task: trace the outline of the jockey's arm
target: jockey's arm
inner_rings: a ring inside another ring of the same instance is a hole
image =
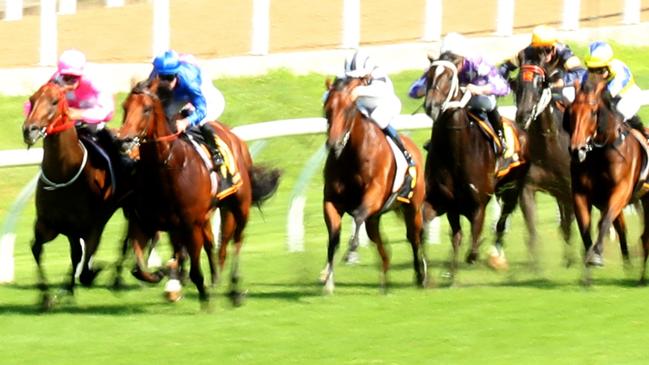
[[[76,109],[72,107],[70,111],[72,119],[80,119],[88,123],[94,124],[108,121],[112,119],[115,107],[113,94],[105,89],[96,88],[95,94],[93,102],[86,105],[82,101],[81,106],[83,107]],[[72,116],[77,113],[80,114],[78,118]]]
[[[424,72],[424,74],[411,85],[408,92],[408,96],[411,98],[416,99],[422,98],[425,94],[426,90],[426,72]]]
[[[186,118],[189,125],[193,126],[196,125],[204,119],[206,115],[207,111],[207,107],[205,99],[199,87],[190,88],[191,95],[190,96],[190,102],[194,108],[193,112]]]

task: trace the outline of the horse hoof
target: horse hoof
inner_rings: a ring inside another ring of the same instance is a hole
[[[490,255],[488,259],[488,266],[492,268],[493,270],[498,271],[507,271],[508,269],[508,263],[505,257],[501,255]]]
[[[466,258],[466,263],[470,264],[474,264],[477,262],[478,258],[478,254],[473,252],[472,252],[468,254]]]
[[[43,294],[40,306],[41,311],[44,312],[48,312],[52,310],[55,307],[56,303],[56,299],[55,295],[54,297],[49,294]]]
[[[182,297],[182,292],[178,291],[171,291],[169,292],[165,292],[165,298],[168,302],[173,303],[177,302],[181,300],[183,296]]]
[[[324,286],[323,289],[323,293],[326,295],[332,295],[334,292],[334,286],[333,282],[327,281]]]
[[[358,252],[352,251],[353,252],[348,252],[343,259],[344,263],[348,265],[355,265],[360,263],[360,256]]]
[[[231,290],[228,295],[229,298],[231,302],[234,307],[241,307],[243,304],[247,293],[243,293],[237,290]]]
[[[599,254],[593,254],[590,258],[587,263],[588,266],[601,267],[605,266],[604,265],[604,261],[601,255]]]
[[[91,269],[87,271],[82,272],[79,278],[80,283],[85,287],[91,287],[94,281],[97,276],[102,270],[102,268],[98,268],[94,269]]]

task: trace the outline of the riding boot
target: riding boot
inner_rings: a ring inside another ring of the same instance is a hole
[[[395,144],[403,154],[409,166],[415,166],[414,161],[409,151],[405,147],[401,139],[396,130],[390,125],[382,130],[386,135],[390,137]]]
[[[501,152],[503,155],[507,147],[504,135],[502,120],[497,107],[492,110],[487,112],[487,116],[489,121],[497,135],[500,141],[501,147],[502,145]]]
[[[639,117],[640,116],[634,115],[631,119],[627,120],[627,124],[628,123],[630,127],[639,131],[645,136],[645,138],[649,139],[649,133],[647,133],[643,124]]]
[[[200,126],[201,134],[212,156],[213,168],[214,171],[221,176],[219,187],[219,191],[223,191],[232,186],[232,177],[227,169],[223,169],[221,168],[224,162],[224,159],[216,143],[215,136],[215,132],[209,123],[205,123]],[[226,170],[223,173],[222,170]]]

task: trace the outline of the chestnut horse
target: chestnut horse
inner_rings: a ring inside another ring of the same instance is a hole
[[[415,274],[417,283],[424,286],[428,272],[422,246],[424,185],[421,154],[410,139],[402,136],[404,144],[413,157],[416,164],[416,183],[411,197],[405,203],[395,199],[394,204],[385,204],[392,194],[392,187],[396,171],[396,165],[391,148],[379,127],[360,112],[351,98],[351,90],[362,83],[365,79],[336,79],[333,84],[327,84],[328,94],[324,106],[328,127],[327,144],[329,151],[324,170],[324,191],[323,202],[324,216],[328,231],[327,265],[322,276],[326,292],[332,293],[334,289],[334,276],[333,259],[340,242],[341,218],[345,213],[352,215],[355,222],[355,230],[352,240],[358,241],[360,227],[365,223],[368,236],[376,245],[382,261],[381,270],[381,285],[385,290],[387,283],[387,272],[389,268],[389,259],[379,229],[380,217],[386,210],[398,208],[403,214],[406,225],[407,237],[412,249]]]
[[[516,116],[516,124],[527,131],[529,142],[530,167],[521,193],[520,204],[529,234],[528,245],[532,258],[536,262],[537,233],[535,212],[536,208],[535,194],[538,190],[546,192],[555,198],[559,211],[561,232],[565,243],[564,258],[566,265],[570,266],[574,260],[570,248],[571,226],[574,219],[571,190],[569,146],[570,137],[568,131],[563,128],[565,106],[553,99],[552,92],[548,85],[550,76],[557,69],[557,65],[547,65],[542,63],[540,54],[525,54],[528,58],[523,61],[515,86]]]
[[[501,247],[507,219],[516,206],[522,183],[528,165],[523,163],[513,168],[505,175],[500,178],[496,178],[496,167],[497,157],[492,144],[470,116],[465,105],[470,95],[460,88],[458,76],[462,66],[462,58],[449,53],[443,53],[439,60],[433,61],[427,73],[427,84],[425,104],[425,110],[433,120],[431,142],[426,161],[426,200],[432,209],[429,219],[446,214],[452,230],[453,255],[450,267],[451,280],[454,280],[457,269],[457,257],[462,238],[460,215],[465,216],[471,223],[472,244],[466,259],[469,264],[475,262],[478,257],[480,239],[485,217],[485,209],[492,196],[497,193],[503,204],[501,214],[496,227],[496,246]],[[520,161],[528,161],[525,134],[519,130],[520,136],[521,151]]]
[[[65,287],[70,294],[74,293],[76,275],[83,286],[90,286],[100,269],[92,267],[93,257],[98,247],[101,235],[107,222],[120,205],[121,200],[127,192],[123,184],[116,190],[115,174],[111,174],[108,161],[101,157],[95,149],[80,140],[75,127],[75,122],[68,117],[68,103],[60,86],[52,81],[39,88],[30,98],[32,108],[23,125],[23,139],[29,148],[43,137],[43,158],[41,166],[41,173],[36,192],[36,219],[32,244],[32,253],[37,264],[43,309],[50,309],[55,299],[50,295],[41,260],[43,245],[61,234],[67,236],[70,246],[72,268],[69,281]]]
[[[605,93],[606,81],[601,74],[591,73],[578,92],[569,112],[571,137],[570,143],[573,202],[580,233],[584,244],[586,266],[602,265],[603,242],[612,224],[619,235],[621,248],[626,258],[626,229],[623,208],[636,199],[640,199],[643,206],[643,214],[644,230],[641,237],[643,247],[645,267],[649,251],[649,196],[643,186],[646,181],[648,170],[646,155],[647,142],[641,134],[622,122],[622,117],[612,109],[610,97]],[[591,210],[594,205],[602,212],[598,226],[599,230],[594,246],[591,237]],[[585,283],[590,283],[590,270],[586,269]],[[646,276],[644,268],[641,280]]]
[[[215,201],[211,190],[210,171],[191,143],[171,128],[164,113],[163,104],[156,94],[158,85],[156,80],[139,83],[130,93],[124,103],[124,120],[117,137],[123,141],[123,150],[127,153],[135,153],[139,160],[135,175],[135,211],[129,219],[129,233],[137,259],[134,273],[139,279],[154,282],[162,279],[157,275],[146,272],[143,253],[148,240],[154,237],[156,231],[168,231],[173,245],[176,264],[182,261],[185,249],[191,264],[189,276],[197,288],[202,305],[207,305],[209,300],[200,266],[200,249],[205,247],[212,270],[213,280],[217,280],[212,258],[213,236],[210,219],[216,207],[220,208],[222,224],[221,243],[219,250],[219,269],[223,272],[228,244],[234,238],[235,252],[231,265],[230,279],[232,299],[236,305],[242,300],[239,288],[239,255],[252,202],[259,204],[275,193],[279,180],[279,171],[254,166],[246,144],[222,124],[211,123],[219,136],[230,148],[241,176],[241,184],[237,191],[219,201]]]

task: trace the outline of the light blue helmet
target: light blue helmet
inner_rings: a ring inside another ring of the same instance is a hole
[[[153,61],[154,70],[157,74],[162,75],[176,75],[180,67],[180,62],[178,53],[172,50],[169,50],[155,57]]]

